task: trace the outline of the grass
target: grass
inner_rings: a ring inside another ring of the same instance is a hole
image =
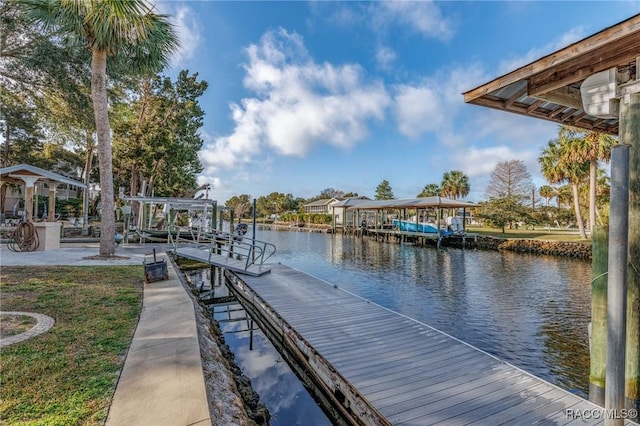
[[[2,314],[0,317],[0,338],[4,338],[22,333],[34,327],[37,323],[37,319],[33,317],[22,315]]]
[[[3,425],[100,425],[104,423],[126,352],[132,339],[142,306],[142,290],[144,273],[141,266],[95,266],[89,267],[3,267],[0,276],[0,301],[3,310],[35,312],[51,316],[56,322],[54,327],[46,333],[2,349],[0,368],[0,417]]]
[[[498,238],[513,239],[530,239],[556,241],[589,241],[581,239],[576,230],[567,231],[559,230],[553,230],[549,231],[545,229],[525,230],[527,229],[505,229],[504,234],[501,229],[484,227],[467,226],[467,232],[473,233],[485,236],[490,236]]]

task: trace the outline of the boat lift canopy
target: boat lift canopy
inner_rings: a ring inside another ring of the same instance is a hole
[[[401,209],[414,208],[423,209],[432,207],[433,208],[465,208],[476,207],[477,205],[472,203],[450,199],[438,196],[433,196],[431,197],[426,197],[406,199],[378,200],[363,200],[362,202],[347,208],[347,210],[372,210],[395,209]]]
[[[177,198],[169,197],[156,197],[134,196],[121,196],[120,198],[127,202],[137,202],[145,204],[167,204],[171,209],[178,210],[205,211],[210,211],[217,206],[217,200],[203,199]]]

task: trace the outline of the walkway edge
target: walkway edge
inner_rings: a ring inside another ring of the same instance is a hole
[[[173,267],[169,265],[169,279],[144,285],[143,309],[117,385],[106,422],[107,426],[134,425],[164,426],[211,425],[211,420],[208,405],[193,303],[179,279]]]

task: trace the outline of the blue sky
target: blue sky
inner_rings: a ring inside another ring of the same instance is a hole
[[[536,160],[543,146],[557,135],[557,124],[465,104],[462,93],[503,74],[639,13],[640,1],[633,1],[571,2],[542,1],[442,2],[333,2],[155,1],[158,10],[171,16],[183,45],[166,74],[174,76],[185,68],[210,84],[200,102],[206,114],[201,133],[205,142],[200,154],[204,169],[198,182],[214,184],[212,197],[222,203],[233,195],[248,194],[254,198],[276,191],[308,199],[329,187],[373,197],[378,183],[388,180],[397,198],[415,197],[427,183],[440,183],[444,172],[461,169],[470,179],[469,201],[482,201],[491,171],[498,162],[514,159],[524,160],[537,186],[544,184]]]

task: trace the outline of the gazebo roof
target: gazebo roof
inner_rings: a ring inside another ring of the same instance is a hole
[[[77,186],[84,189],[87,186],[83,183],[59,174],[26,164],[20,164],[0,169],[0,182],[5,183],[25,184],[24,183],[20,176],[32,176],[37,177],[39,182],[52,183],[60,183]]]

